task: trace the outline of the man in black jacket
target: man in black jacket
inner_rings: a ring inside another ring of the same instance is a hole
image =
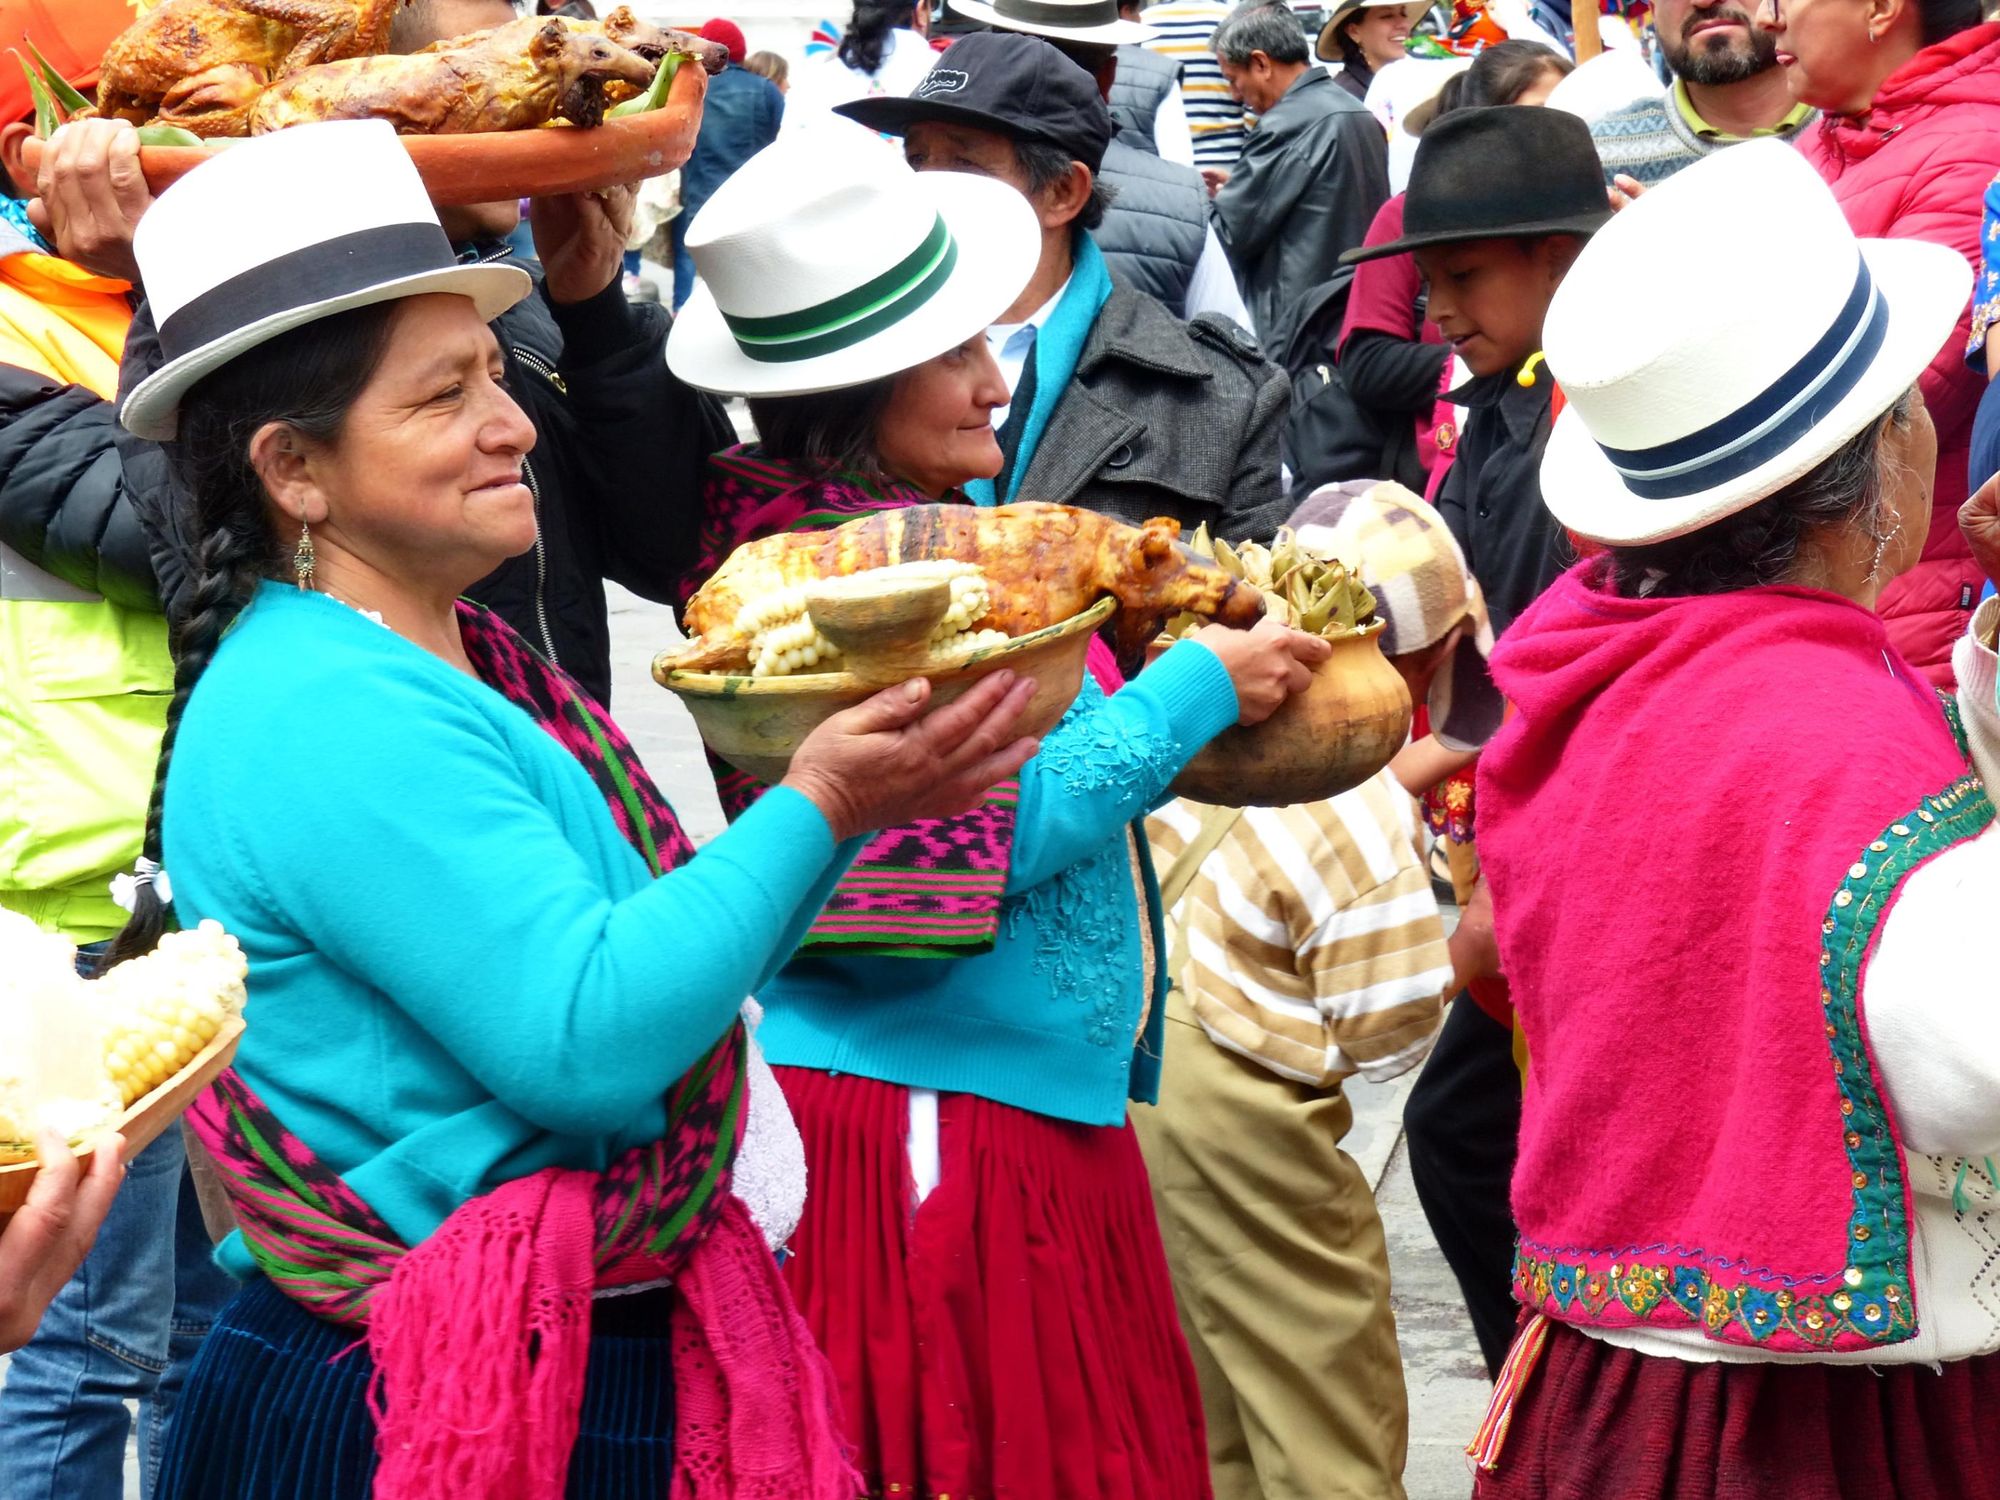
[[[621,284],[623,246],[632,222],[632,191],[624,189],[534,201],[530,217],[540,264],[523,266],[538,278],[537,292],[497,319],[493,328],[507,357],[509,387],[534,424],[538,439],[524,466],[539,524],[535,548],[505,564],[469,591],[601,702],[609,702],[611,681],[606,581],[660,603],[671,599],[670,582],[692,562],[702,473],[708,456],[736,439],[720,403],[680,382],[665,367],[664,348],[671,317],[657,305],[627,302]],[[167,553],[158,563],[172,609],[190,549],[176,516],[175,487],[159,445],[123,435],[120,451],[147,520]],[[419,0],[399,17],[393,43],[403,51],[513,19],[507,0]],[[465,260],[498,260],[511,255],[506,238],[519,224],[519,204],[511,201],[440,211],[441,220]],[[128,336],[121,388],[126,390],[161,363],[152,319],[143,307]]]
[[[1216,219],[1259,334],[1268,349],[1283,350],[1289,343],[1304,296],[1328,277],[1342,253],[1361,244],[1374,215],[1389,196],[1386,142],[1379,122],[1327,74],[1311,65],[1296,17],[1287,6],[1254,1],[1238,8],[1215,34],[1212,45],[1233,97],[1260,117],[1235,167],[1203,171],[1213,188]]]

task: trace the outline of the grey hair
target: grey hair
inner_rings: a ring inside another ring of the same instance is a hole
[[[1805,475],[1749,507],[1686,536],[1662,542],[1611,549],[1611,579],[1616,592],[1627,597],[1707,595],[1772,584],[1812,582],[1803,576],[1806,542],[1815,533],[1833,529],[1862,531],[1877,544],[1877,562],[1899,528],[1884,528],[1884,496],[1903,472],[1903,465],[1882,447],[1890,426],[1907,430],[1912,418],[1913,394],[1906,391],[1892,406]]]
[[[1213,34],[1210,49],[1216,56],[1236,67],[1248,66],[1252,53],[1262,51],[1274,62],[1285,64],[1304,64],[1310,61],[1303,32],[1295,14],[1285,6],[1267,3],[1263,0],[1250,0],[1235,9]]]

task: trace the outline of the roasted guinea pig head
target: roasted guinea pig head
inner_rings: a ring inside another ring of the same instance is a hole
[[[610,12],[595,24],[608,37],[655,62],[670,52],[694,57],[709,75],[720,73],[728,64],[727,48],[690,33],[657,27],[637,17],[629,7],[621,5]]]
[[[1179,541],[1181,526],[1174,519],[1157,517],[1136,528],[1120,527],[1132,537],[1121,541],[1122,552],[1105,584],[1122,605],[1113,625],[1112,638],[1120,663],[1133,664],[1156,638],[1167,618],[1184,611],[1236,628],[1252,627],[1266,611],[1262,595]]]
[[[988,577],[990,609],[971,626],[1018,636],[1071,618],[1108,594],[1120,604],[1110,628],[1120,659],[1135,662],[1169,616],[1185,611],[1235,626],[1251,626],[1265,610],[1261,594],[1181,543],[1177,522],[1158,518],[1136,527],[1073,507],[1041,503],[1018,503],[989,509],[959,504],[921,505],[870,514],[828,531],[780,533],[739,546],[685,607],[682,624],[695,641],[669,665],[680,670],[747,671],[747,640],[735,627],[744,606],[786,588],[901,562],[945,558],[976,563]]]
[[[549,39],[546,27],[531,47],[544,49],[537,55],[541,66],[551,69],[561,81],[555,115],[578,125],[594,126],[600,123],[607,105],[644,89],[652,83],[658,63],[605,34],[592,35],[566,32],[560,46],[546,45]]]

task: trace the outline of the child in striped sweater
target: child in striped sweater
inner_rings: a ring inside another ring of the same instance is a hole
[[[1216,1500],[1284,1493],[1401,1496],[1408,1414],[1392,1313],[1385,1239],[1368,1180],[1340,1145],[1353,1121],[1343,1079],[1387,1080],[1414,1068],[1428,1053],[1458,966],[1417,848],[1413,801],[1387,769],[1355,789],[1319,803],[1243,810],[1169,802],[1147,824],[1174,934],[1159,1105],[1131,1112],[1148,1164],[1182,1320],[1202,1387]],[[1501,714],[1483,658],[1493,642],[1479,594],[1441,517],[1400,485],[1328,487],[1295,513],[1302,542],[1320,545],[1360,571],[1384,616],[1383,649],[1439,724],[1490,734]]]

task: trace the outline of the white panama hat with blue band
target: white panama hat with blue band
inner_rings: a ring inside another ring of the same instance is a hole
[[[1611,545],[1638,545],[1682,536],[1753,505],[1809,472],[1891,407],[1945,347],[1968,303],[1973,273],[1962,255],[1946,247],[1915,240],[1856,240],[1832,194],[1806,159],[1784,142],[1766,138],[1718,151],[1645,193],[1594,235],[1559,287],[1545,320],[1543,352],[1567,403],[1550,436],[1541,467],[1542,497],[1558,521],[1580,536]],[[1635,275],[1675,288],[1674,300],[1627,314]],[[1716,294],[1707,304],[1689,306],[1685,293],[1707,286]]]
[[[352,308],[429,293],[465,294],[488,322],[532,292],[533,280],[515,265],[459,263],[414,164],[387,121],[316,122],[237,142],[166,189],[141,219],[132,245],[157,328],[164,364],[130,391],[120,409],[121,424],[140,437],[166,441],[176,435],[180,400],[192,386],[246,351],[290,330]]]
[[[1004,182],[960,172],[913,172],[895,151],[857,134],[828,131],[788,136],[754,156],[722,185],[695,218],[684,241],[702,279],[669,334],[667,357],[672,373],[700,390],[750,396],[798,395],[845,388],[899,373],[955,348],[982,331],[1011,306],[1032,278],[1041,250],[1040,225],[1023,195]]]

